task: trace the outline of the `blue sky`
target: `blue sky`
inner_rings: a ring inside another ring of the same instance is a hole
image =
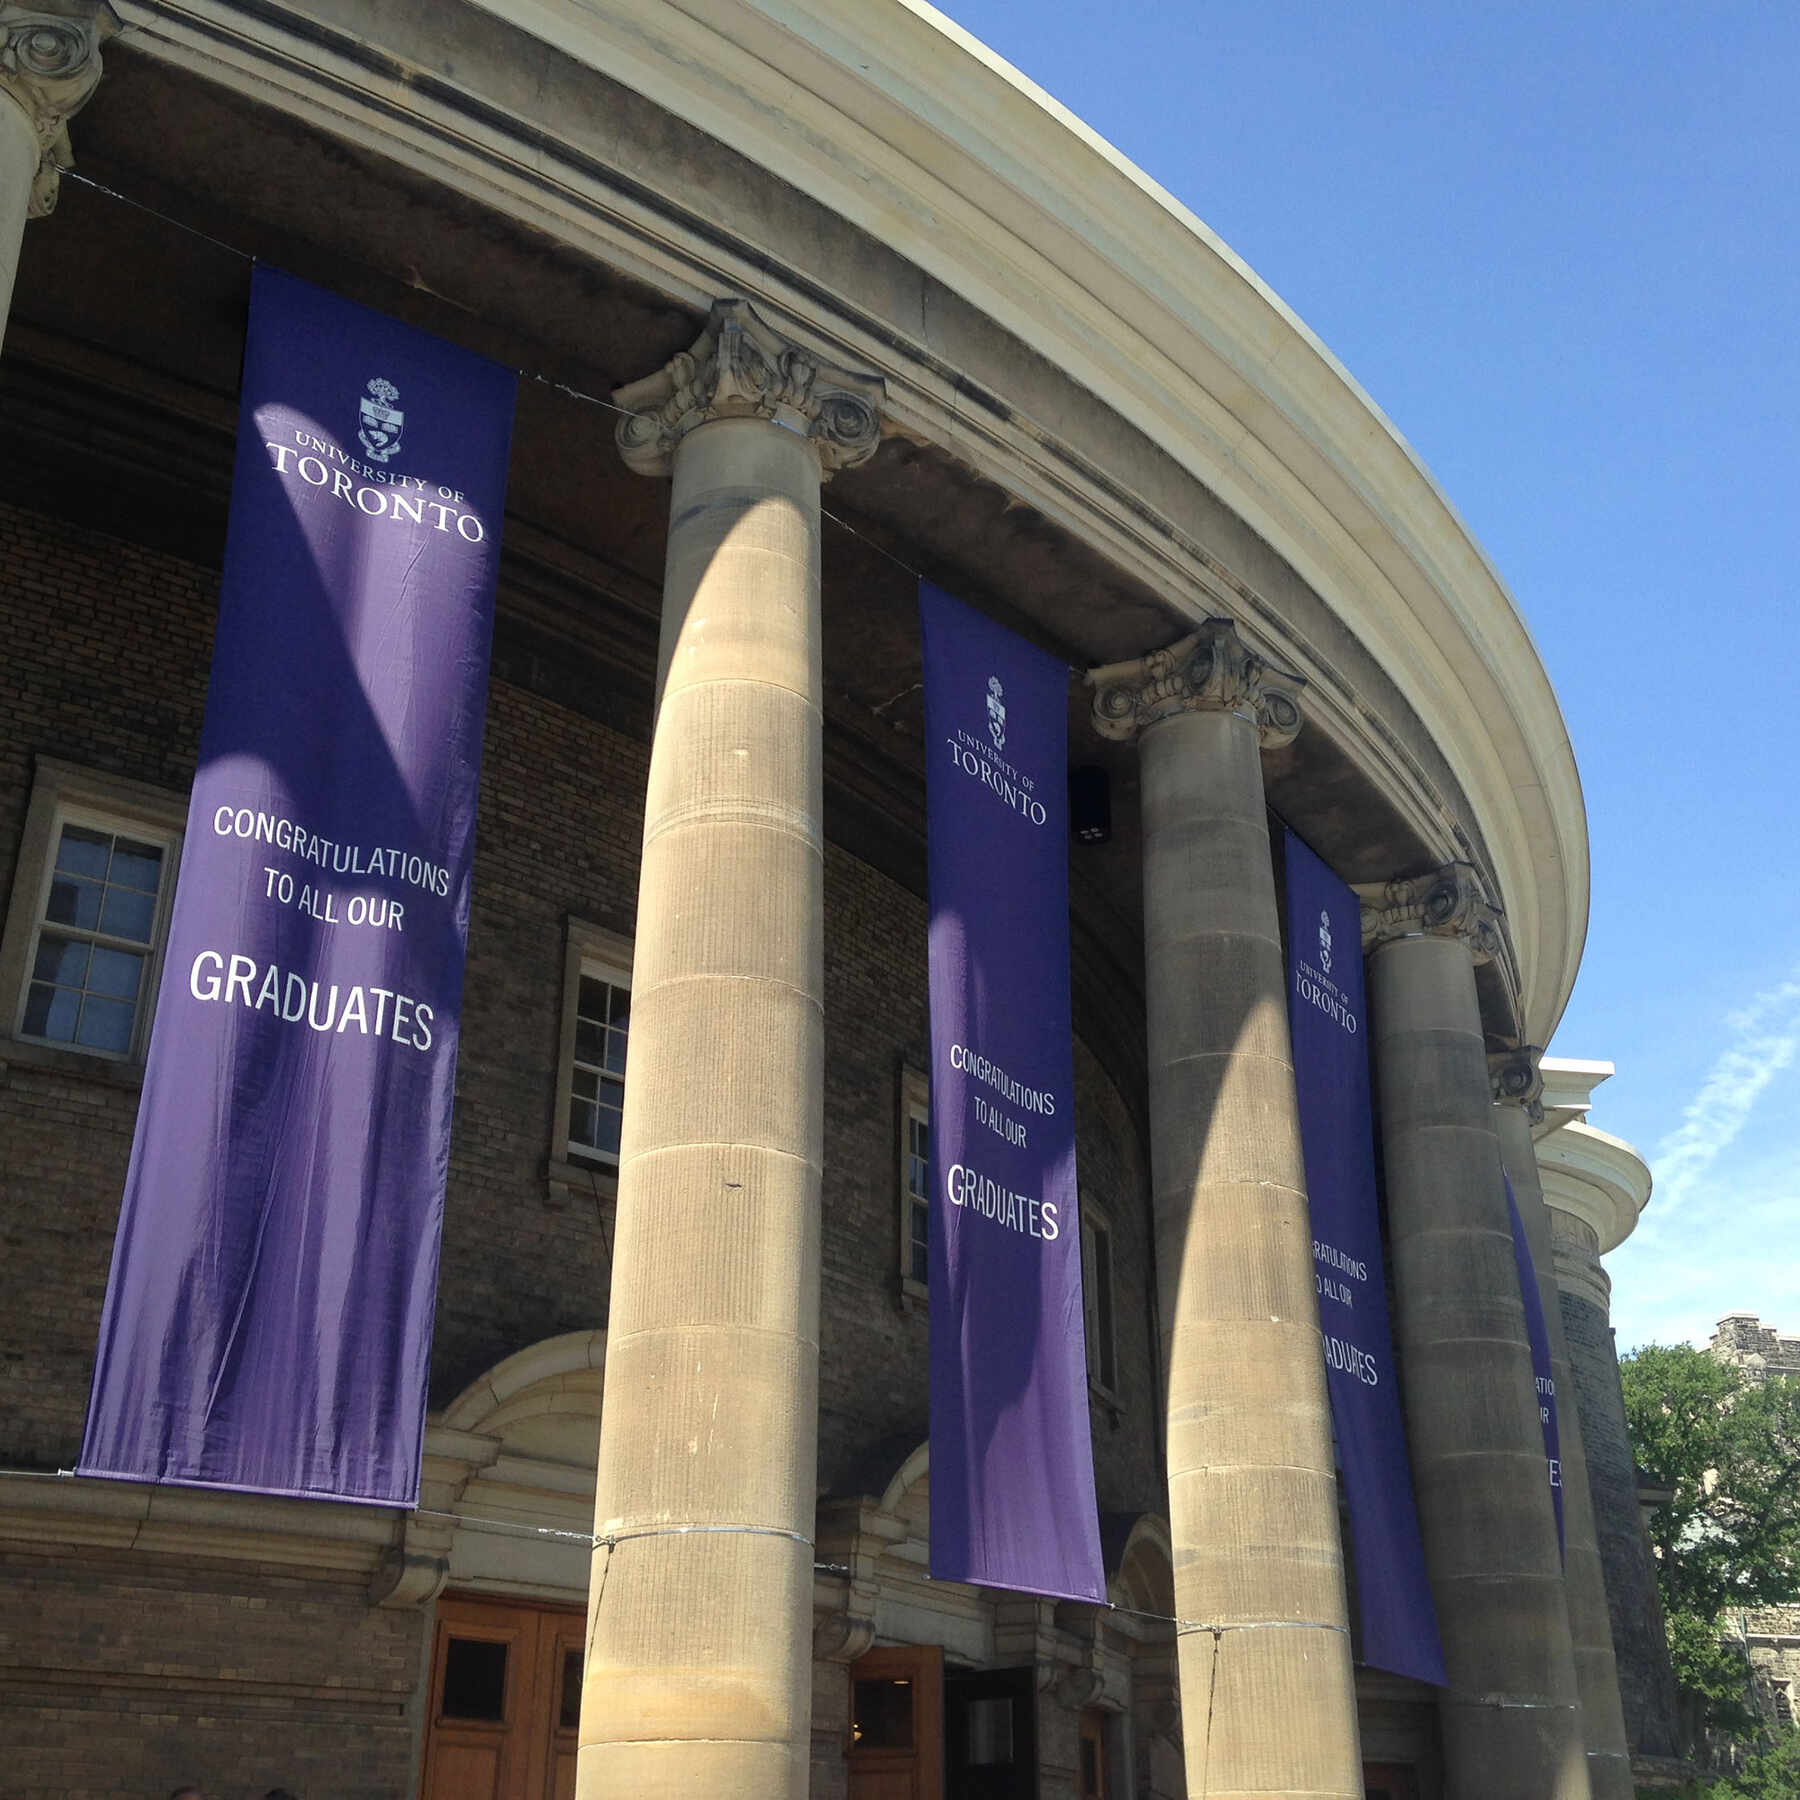
[[[1733,1309],[1800,1332],[1800,947],[1795,763],[1800,757],[1800,629],[1793,623],[1800,513],[1800,8],[1786,4],[1474,5],[1178,4],[953,0],[950,15],[1088,122],[1201,216],[1318,334],[1415,446],[1509,582],[1556,683],[1582,770],[1595,862],[1584,971],[1552,1051],[1615,1061],[1619,1073],[1596,1093],[1593,1123],[1639,1145],[1658,1185],[1635,1237],[1610,1258],[1619,1344],[1704,1338]]]

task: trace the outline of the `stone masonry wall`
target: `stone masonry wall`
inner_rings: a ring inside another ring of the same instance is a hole
[[[1627,1427],[1613,1335],[1605,1311],[1579,1295],[1563,1292],[1560,1303],[1575,1383],[1629,1746],[1634,1756],[1680,1757],[1674,1688],[1665,1642],[1654,1567],[1643,1532],[1636,1493],[1636,1467]]]

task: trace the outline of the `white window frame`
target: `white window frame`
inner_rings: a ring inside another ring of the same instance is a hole
[[[931,1123],[928,1075],[912,1065],[902,1065],[898,1087],[897,1150],[897,1262],[901,1308],[925,1307],[929,1300],[929,1283],[913,1273],[913,1210],[920,1197],[913,1193],[910,1176],[912,1127],[916,1120],[925,1127],[928,1148]],[[927,1161],[926,1190],[922,1197],[929,1217],[929,1165]]]
[[[598,979],[629,992],[632,985],[633,941],[618,933],[571,915],[566,922],[560,1046],[553,1116],[553,1134],[547,1172],[552,1187],[576,1188],[608,1195],[616,1194],[618,1167],[616,1159],[570,1140],[570,1123],[580,985],[583,978]]]
[[[1090,1389],[1115,1405],[1118,1400],[1118,1357],[1116,1253],[1116,1238],[1109,1215],[1084,1194],[1080,1198],[1082,1293],[1085,1344]],[[1098,1259],[1090,1250],[1090,1241],[1104,1240],[1104,1275],[1093,1266]],[[1097,1368],[1093,1347],[1104,1331],[1104,1358]]]
[[[42,754],[35,759],[34,779],[0,943],[0,1017],[11,1051],[29,1056],[73,1057],[118,1068],[141,1069],[150,1038],[187,822],[187,798],[144,783],[91,770]],[[65,824],[125,835],[159,846],[164,851],[164,867],[130,1042],[124,1052],[23,1034],[23,1026],[33,965],[49,901],[57,851]]]

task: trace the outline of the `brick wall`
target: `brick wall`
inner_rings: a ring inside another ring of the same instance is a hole
[[[78,1561],[0,1552],[0,1737],[0,1793],[43,1800],[138,1800],[188,1781],[200,1783],[211,1800],[259,1796],[275,1785],[334,1800],[392,1800],[406,1792],[422,1707],[418,1697],[427,1619],[420,1611],[385,1611],[369,1606],[360,1582],[304,1580],[274,1570],[88,1551]]]

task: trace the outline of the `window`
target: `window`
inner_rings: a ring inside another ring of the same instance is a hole
[[[587,1186],[595,1176],[614,1177],[618,1166],[629,1032],[632,947],[629,939],[572,917],[568,921],[565,960],[562,1038],[557,1090],[556,1127],[549,1168],[552,1183]]]
[[[930,1126],[928,1077],[916,1068],[902,1067],[900,1082],[899,1129],[899,1262],[902,1306],[927,1301],[929,1293],[929,1238]]]
[[[172,902],[186,809],[185,800],[161,790],[39,757],[0,950],[0,994],[9,1010],[4,1020],[15,1041],[127,1063],[141,1062],[145,1051]]]
[[[1112,1234],[1106,1218],[1084,1196],[1081,1202],[1082,1280],[1087,1362],[1090,1383],[1110,1395],[1116,1392],[1117,1384],[1114,1326],[1114,1306]]]

